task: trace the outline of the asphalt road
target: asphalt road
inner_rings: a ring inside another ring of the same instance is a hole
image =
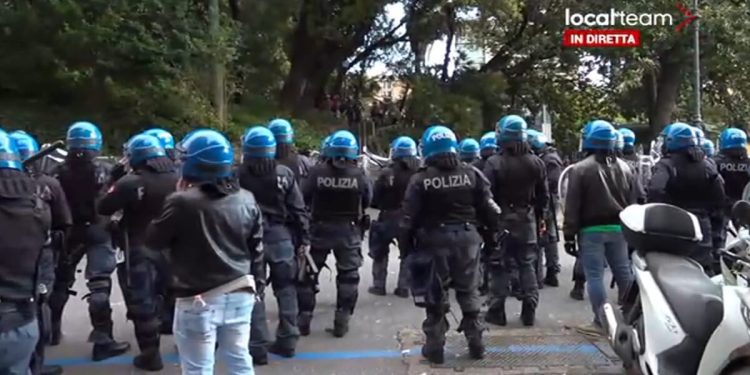
[[[403,299],[390,295],[383,297],[373,296],[366,292],[371,283],[371,263],[368,257],[361,271],[361,277],[359,301],[348,335],[343,338],[334,338],[324,330],[331,326],[335,307],[335,276],[325,269],[321,276],[321,291],[318,295],[318,302],[310,336],[302,338],[297,349],[298,355],[292,359],[271,358],[271,364],[255,369],[261,374],[406,374],[408,369],[408,362],[402,357],[401,348],[398,338],[400,330],[419,330],[424,316],[422,310],[415,307],[410,299]],[[117,285],[113,300],[116,339],[129,341],[133,345],[129,354],[102,362],[90,362],[91,345],[86,341],[90,330],[86,302],[73,296],[66,308],[64,319],[64,337],[61,345],[49,349],[49,362],[64,365],[67,374],[124,374],[139,373],[131,366],[132,358],[138,352],[132,326],[125,318],[125,308],[121,294]],[[561,286],[557,288],[547,287],[541,291],[540,304],[537,314],[537,327],[559,328],[588,323],[592,317],[588,301],[575,301],[569,298],[568,294],[572,286],[571,277],[573,258],[561,251],[563,270],[561,274]],[[162,351],[166,364],[162,374],[179,374],[176,350],[171,337],[165,335],[162,339]],[[520,312],[520,302],[509,300],[507,311],[509,315],[508,329],[522,328],[518,316]],[[392,251],[389,270],[388,291],[392,293],[395,283],[398,259],[395,251]],[[271,327],[276,325],[276,301],[269,292],[266,303]],[[82,272],[74,288],[82,295],[86,293]],[[456,321],[449,317],[453,331],[457,325]],[[414,356],[419,354],[413,351],[404,355]],[[225,373],[220,364],[217,373]],[[328,261],[333,270],[333,256]],[[461,311],[454,305],[453,311]],[[363,253],[368,253],[365,246]]]

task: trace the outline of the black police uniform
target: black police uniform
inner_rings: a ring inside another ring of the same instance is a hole
[[[463,331],[468,341],[472,357],[479,358],[483,357],[482,328],[479,318],[481,303],[478,290],[480,280],[479,270],[481,237],[477,230],[477,226],[485,226],[491,234],[498,231],[499,209],[492,199],[488,182],[481,172],[468,164],[461,163],[456,166],[440,168],[429,162],[411,180],[404,197],[402,226],[403,234],[402,245],[407,247],[412,289],[416,305],[426,309],[426,318],[422,326],[427,340],[423,348],[423,355],[434,362],[441,363],[448,323],[445,316],[449,309],[448,288],[453,288],[463,316],[459,329]]]
[[[271,349],[275,354],[290,356],[294,354],[300,333],[297,326],[298,304],[295,282],[297,275],[296,251],[292,239],[298,239],[302,245],[309,245],[309,215],[306,210],[301,191],[296,181],[294,173],[287,167],[268,160],[255,161],[261,163],[270,162],[265,169],[251,160],[243,163],[238,174],[241,187],[253,193],[263,215],[263,241],[266,264],[270,270],[270,280],[278,305],[279,319],[276,335],[276,340]],[[254,306],[251,328],[250,351],[256,363],[262,363],[267,354],[267,347],[270,335],[266,318],[264,302],[262,296]]]
[[[692,152],[693,148],[687,150],[673,152],[660,159],[653,168],[653,174],[648,189],[648,201],[671,204],[687,210],[698,217],[702,233],[711,233],[710,213],[715,210],[722,209],[726,201],[726,197],[722,179],[712,163],[705,160],[699,152]],[[690,256],[704,266],[705,270],[711,273],[712,262],[712,240],[710,236],[704,236],[700,248]]]
[[[361,224],[364,216],[364,209],[370,205],[372,197],[372,185],[362,169],[354,164],[343,168],[333,166],[334,160],[327,163],[313,167],[306,185],[302,187],[305,200],[311,208],[311,254],[319,271],[325,264],[326,258],[332,250],[336,259],[337,275],[337,300],[333,334],[341,338],[348,330],[348,321],[355,308],[358,296],[359,275],[358,270],[362,265],[361,243],[364,231]],[[309,325],[314,309],[318,275],[313,279],[298,286],[298,296],[300,313],[298,322],[301,333],[305,336],[309,331]]]
[[[372,207],[380,210],[378,219],[372,223],[369,236],[369,255],[373,260],[372,274],[373,278],[373,288],[377,291],[385,293],[389,253],[391,243],[398,239],[402,214],[401,206],[407,186],[411,177],[416,173],[416,169],[412,168],[403,161],[395,160],[392,164],[384,169],[375,183],[372,203]],[[400,264],[396,291],[404,297],[408,291],[408,270],[403,249],[400,248]]]
[[[144,165],[138,166],[130,173],[116,182],[98,202],[98,214],[106,216],[113,216],[119,211],[123,212],[120,220],[123,236],[127,236],[127,249],[124,239],[119,239],[120,250],[124,251],[124,262],[118,264],[117,271],[119,281],[127,307],[127,318],[134,323],[135,334],[141,353],[133,362],[136,367],[151,370],[159,370],[161,366],[159,347],[160,343],[160,311],[162,307],[159,292],[156,286],[157,270],[154,260],[160,249],[150,249],[145,246],[145,231],[151,220],[158,216],[167,196],[174,192],[178,178],[173,162],[165,157],[148,160]]]
[[[43,249],[39,259],[37,282],[38,286],[37,303],[40,338],[31,362],[31,370],[33,374],[61,373],[61,368],[54,366],[44,367],[45,353],[46,346],[50,339],[51,329],[51,313],[49,305],[49,296],[54,287],[55,275],[55,269],[58,257],[64,246],[66,232],[72,224],[72,218],[65,195],[58,181],[50,176],[38,174],[34,176],[39,186],[40,192],[39,196],[49,205],[51,214],[51,230],[50,239]]]
[[[35,299],[37,295],[37,277],[39,259],[51,228],[51,217],[50,208],[41,197],[41,189],[45,188],[24,172],[0,168],[0,225],[2,236],[0,240],[0,295],[0,368],[3,373],[23,374],[28,372],[31,357],[39,337]]]
[[[723,215],[718,215],[717,221],[720,220],[720,229],[713,232],[713,245],[715,249],[723,248],[726,240],[726,232],[725,228],[728,222],[728,217],[732,206],[736,201],[741,200],[744,189],[750,180],[750,158],[748,158],[745,148],[734,150],[727,150],[715,156],[714,160],[719,173],[723,179],[727,201],[722,211]]]
[[[559,197],[558,186],[559,179],[564,167],[558,152],[554,147],[547,147],[538,155],[542,160],[546,167],[547,184],[549,192],[548,208],[544,220],[546,228],[546,232],[541,237],[538,244],[543,248],[544,258],[546,262],[546,275],[549,282],[552,278],[550,275],[557,275],[560,271],[558,244],[559,240],[559,227],[557,219]],[[545,277],[543,270],[543,264],[540,257],[538,262],[537,273],[538,282],[541,287]]]
[[[509,150],[504,150],[499,154],[490,158],[485,168],[485,174],[491,184],[494,199],[502,210],[501,225],[510,232],[497,256],[493,256],[491,267],[492,277],[490,289],[491,294],[489,310],[487,314],[488,322],[504,325],[506,321],[505,314],[505,300],[509,293],[510,271],[508,266],[509,260],[514,260],[519,269],[519,278],[521,291],[520,298],[523,302],[522,319],[525,325],[533,325],[535,309],[538,303],[538,290],[536,267],[538,231],[537,220],[543,218],[547,209],[549,197],[545,164],[541,159],[530,152],[513,153]]]
[[[52,345],[58,344],[61,337],[61,324],[64,307],[70,294],[75,294],[71,289],[75,281],[76,268],[85,254],[87,258],[85,276],[87,280],[89,313],[93,330],[89,338],[94,344],[94,360],[100,360],[120,354],[129,349],[129,344],[115,342],[112,334],[113,322],[111,316],[110,296],[112,287],[111,276],[117,266],[116,254],[111,244],[111,238],[107,228],[107,218],[98,215],[95,202],[104,192],[104,188],[108,181],[110,169],[106,164],[97,160],[88,151],[69,153],[64,163],[58,166],[53,173],[60,183],[65,193],[73,219],[73,223],[66,245],[66,249],[60,256],[54,288],[49,302],[52,313]]]

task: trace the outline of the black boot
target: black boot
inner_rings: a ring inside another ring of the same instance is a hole
[[[95,343],[92,352],[92,361],[102,361],[112,357],[118,356],[123,354],[130,350],[130,344],[126,342],[117,342],[113,340],[105,343]]]
[[[426,339],[421,351],[423,357],[433,364],[444,364],[444,355],[445,335],[449,328],[448,323],[442,310],[438,308],[433,309],[427,308],[427,317],[423,323],[423,329]]]
[[[557,277],[557,273],[552,269],[548,269],[546,275],[544,279],[544,284],[553,287],[557,287],[559,286],[559,282]]]
[[[310,333],[310,326],[312,318],[312,312],[300,312],[298,316],[298,327],[301,336],[308,336]]]
[[[162,358],[160,354],[159,348],[153,348],[146,350],[142,350],[141,354],[140,354],[134,358],[133,363],[134,367],[144,371],[151,371],[153,372],[160,371],[164,368]]]
[[[467,340],[470,357],[477,360],[484,358],[485,348],[482,338],[484,328],[479,319],[479,312],[466,312],[457,331],[463,332]]]
[[[252,354],[251,352],[251,354],[253,361],[253,365],[256,366],[264,366],[268,364],[268,358],[267,353],[260,353]]]
[[[372,286],[368,288],[368,292],[371,294],[379,296],[384,296],[386,295],[386,291],[385,288],[381,287]]]
[[[44,366],[43,366],[40,372],[41,375],[59,375],[64,373],[62,366],[54,365],[46,365]]]
[[[584,289],[585,283],[580,281],[576,281],[573,288],[570,293],[570,297],[573,299],[581,301],[584,300]]]
[[[487,312],[485,316],[485,321],[491,324],[501,326],[507,326],[507,320],[504,308],[504,304],[495,303],[496,305],[501,307],[496,307],[490,308]]]
[[[339,338],[343,337],[348,333],[349,329],[349,320],[351,315],[346,311],[337,310],[335,314],[334,324],[333,328],[331,332],[335,337]]]
[[[395,295],[401,298],[409,298],[410,294],[409,290],[405,288],[396,288],[394,291],[394,295]]]
[[[531,301],[524,301],[522,304],[522,308],[521,317],[522,323],[526,326],[533,326],[535,322],[535,314],[536,304]]]
[[[60,344],[62,336],[61,323],[61,321],[52,321],[51,323],[50,332],[49,345],[52,346],[56,346]]]
[[[295,355],[295,349],[291,348],[292,349],[279,345],[278,342],[274,342],[268,349],[268,352],[285,358],[293,358]]]

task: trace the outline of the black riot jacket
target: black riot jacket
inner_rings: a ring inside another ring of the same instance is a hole
[[[498,221],[499,209],[492,199],[488,181],[480,171],[466,163],[460,163],[453,169],[443,169],[433,166],[423,167],[415,174],[408,185],[403,204],[404,215],[400,226],[410,234],[420,228],[432,228],[448,224],[467,224],[480,225],[488,228],[494,233],[498,228]]]
[[[660,159],[653,168],[653,173],[648,190],[648,202],[668,203],[685,209],[699,216],[706,216],[711,212],[723,207],[726,197],[723,182],[713,163],[701,158],[696,158],[684,153],[670,153],[669,156]]]
[[[0,300],[12,302],[30,301],[36,294],[36,283],[37,263],[51,227],[51,217],[49,206],[42,200],[40,186],[32,177],[23,172],[5,169],[0,169],[0,255]]]
[[[241,187],[253,193],[262,212],[265,232],[264,241],[282,240],[287,238],[269,238],[275,236],[273,226],[290,224],[294,237],[304,244],[309,244],[309,215],[306,210],[302,194],[292,171],[284,165],[276,164],[274,168],[268,171],[254,171],[246,162],[241,167],[238,172]]]
[[[416,171],[397,161],[391,165],[384,169],[376,182],[374,186],[373,197],[371,207],[387,211],[400,210],[406,189],[411,178],[416,172]]]
[[[311,171],[310,177],[303,189],[305,200],[311,207],[313,221],[336,221],[355,222],[359,220],[363,213],[365,208],[369,207],[372,199],[372,189],[371,182],[362,169],[354,165],[344,168],[334,167],[331,162],[315,166]]]
[[[161,213],[161,209],[167,196],[174,192],[178,178],[175,171],[165,171],[160,173],[148,168],[143,168],[135,171],[118,180],[98,202],[98,213],[109,217],[118,211],[123,210],[123,222],[127,230],[131,246],[139,246],[144,243],[146,229],[150,222]]]
[[[102,196],[105,192],[103,191],[106,186],[109,179],[110,170],[109,166],[104,163],[97,160],[85,159],[73,159],[69,153],[68,159],[54,170],[52,175],[59,180],[70,208],[74,224],[80,225],[85,224],[94,224],[102,222],[102,217],[98,215],[96,207],[97,199]]]
[[[726,194],[729,201],[729,205],[741,199],[744,188],[750,181],[750,159],[745,153],[733,155],[729,155],[725,153],[721,153],[714,158],[718,172],[722,177],[724,181]]]
[[[546,147],[538,156],[543,160],[546,167],[546,173],[548,184],[548,189],[553,199],[558,199],[558,182],[564,168],[563,162],[559,155],[558,151],[553,147]]]
[[[146,245],[152,249],[166,249],[169,255],[172,276],[172,286],[177,297],[193,296],[227,283],[244,275],[253,274],[257,282],[264,282],[265,276],[262,241],[263,234],[261,212],[251,192],[242,189],[227,195],[209,195],[198,185],[170,195],[167,199],[159,217],[153,220],[146,233]]]

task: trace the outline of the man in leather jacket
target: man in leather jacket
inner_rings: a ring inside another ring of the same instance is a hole
[[[168,197],[158,218],[154,219],[146,232],[146,246],[150,249],[163,249],[168,252],[171,262],[172,286],[176,297],[175,326],[174,338],[178,348],[183,371],[190,373],[213,373],[215,344],[225,355],[228,374],[249,374],[253,372],[252,361],[247,345],[250,339],[251,317],[256,293],[261,295],[265,280],[262,239],[263,234],[261,212],[252,193],[240,188],[232,169],[234,154],[231,143],[221,134],[212,130],[201,129],[190,133],[178,146],[187,156],[181,167],[182,173],[176,192]]]
[[[637,201],[638,189],[636,177],[625,162],[615,156],[616,131],[612,125],[606,121],[596,120],[585,127],[583,138],[583,151],[589,155],[577,163],[569,173],[564,214],[563,228],[566,252],[578,257],[585,273],[587,289],[594,314],[593,325],[584,327],[586,331],[597,331],[601,329],[602,317],[600,311],[606,299],[603,276],[605,260],[612,271],[620,293],[624,293],[633,280],[627,248],[619,223],[619,214],[621,210]],[[581,249],[579,253],[576,244],[576,240]]]

